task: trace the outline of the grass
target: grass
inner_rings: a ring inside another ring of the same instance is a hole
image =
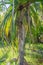
[[[40,43],[36,44],[38,43],[34,44],[30,44],[28,42],[25,46],[25,56],[24,56],[28,63],[30,63],[30,65],[43,65],[43,62],[40,62],[37,60],[43,58],[43,54],[39,54],[38,52],[34,52],[33,50],[37,50],[35,51],[40,50],[42,51],[43,49],[43,44],[38,44]],[[12,44],[12,46],[10,45],[11,46],[0,47],[0,60],[4,59],[5,58],[7,59],[3,62],[0,62],[0,65],[5,65],[13,58],[17,58],[18,56],[18,50],[15,46],[14,49]],[[11,61],[11,65],[15,65],[15,64],[14,60],[12,63]],[[29,50],[29,48],[30,48],[30,49]],[[17,65],[18,65],[18,64],[17,63]]]

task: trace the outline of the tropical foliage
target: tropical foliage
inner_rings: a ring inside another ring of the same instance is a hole
[[[0,65],[43,65],[43,0],[0,0]]]

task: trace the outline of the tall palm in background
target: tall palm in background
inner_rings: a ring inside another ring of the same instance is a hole
[[[37,14],[37,11],[35,12],[36,9],[34,10],[34,8],[37,8],[37,7],[35,7],[35,5],[31,6],[33,2],[34,3],[34,2],[43,2],[42,0],[39,0],[37,1],[37,0],[33,0],[33,1],[31,0],[29,1],[29,0],[26,1],[26,0],[25,1],[24,0],[23,1],[22,0],[20,1],[19,0],[17,1],[17,0],[14,1],[14,0],[13,1],[12,0],[10,0],[10,3],[11,3],[10,7],[8,8],[7,12],[6,12],[5,17],[2,23],[1,23],[1,28],[2,28],[2,36],[3,36],[2,41],[6,40],[6,41],[8,45],[11,44],[12,45],[12,44],[15,44],[15,39],[16,39],[16,37],[18,37],[18,41],[20,42],[17,44],[18,45],[18,50],[19,50],[19,65],[26,65],[24,64],[24,54],[26,53],[24,52],[24,45],[25,45],[26,34],[27,34],[27,31],[29,33],[30,36],[31,37],[27,36],[27,37],[29,37],[28,39],[31,41],[29,43],[33,42],[32,43],[35,43],[35,41],[34,41],[34,35],[37,35],[38,34],[38,32],[41,33],[39,32],[40,28],[37,27],[40,26],[40,21]],[[35,28],[33,28],[35,32],[33,32],[34,34],[32,34],[32,32],[33,30],[31,30],[31,26]],[[35,38],[37,42],[37,37],[35,36]],[[25,20],[26,21],[26,23],[24,22],[24,19],[27,19]],[[31,19],[34,20],[31,22]],[[36,16],[34,17],[34,15]],[[36,30],[37,30],[37,33]],[[36,19],[38,19],[36,20]],[[5,2],[6,3],[6,2]],[[12,3],[11,2],[12,2]],[[30,16],[31,16],[31,17]],[[38,28],[38,29],[37,29]],[[36,32],[36,33],[35,33]]]

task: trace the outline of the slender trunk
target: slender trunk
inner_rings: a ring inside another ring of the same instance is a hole
[[[24,32],[23,25],[21,25],[19,29],[19,63],[20,61],[19,65],[23,65],[24,61]]]
[[[11,29],[10,34],[11,32],[11,43],[12,43],[14,39],[14,34],[15,36],[14,31],[15,33],[14,29],[15,31],[15,26],[14,15],[14,0],[13,0],[13,4],[12,11],[12,18]]]
[[[24,38],[25,38],[24,34],[24,30],[23,21],[22,22],[24,12],[22,11],[20,11],[20,17],[18,23],[19,34],[18,32],[19,39],[19,65],[23,65],[24,61]]]

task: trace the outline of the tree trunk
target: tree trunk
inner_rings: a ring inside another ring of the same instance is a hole
[[[19,32],[18,30],[19,42],[19,48],[18,46],[19,50],[19,65],[23,65],[24,61],[24,41],[25,37],[24,34],[25,36],[24,31],[23,20],[22,21],[24,12],[22,11],[20,11],[20,17],[18,22],[18,26]]]

